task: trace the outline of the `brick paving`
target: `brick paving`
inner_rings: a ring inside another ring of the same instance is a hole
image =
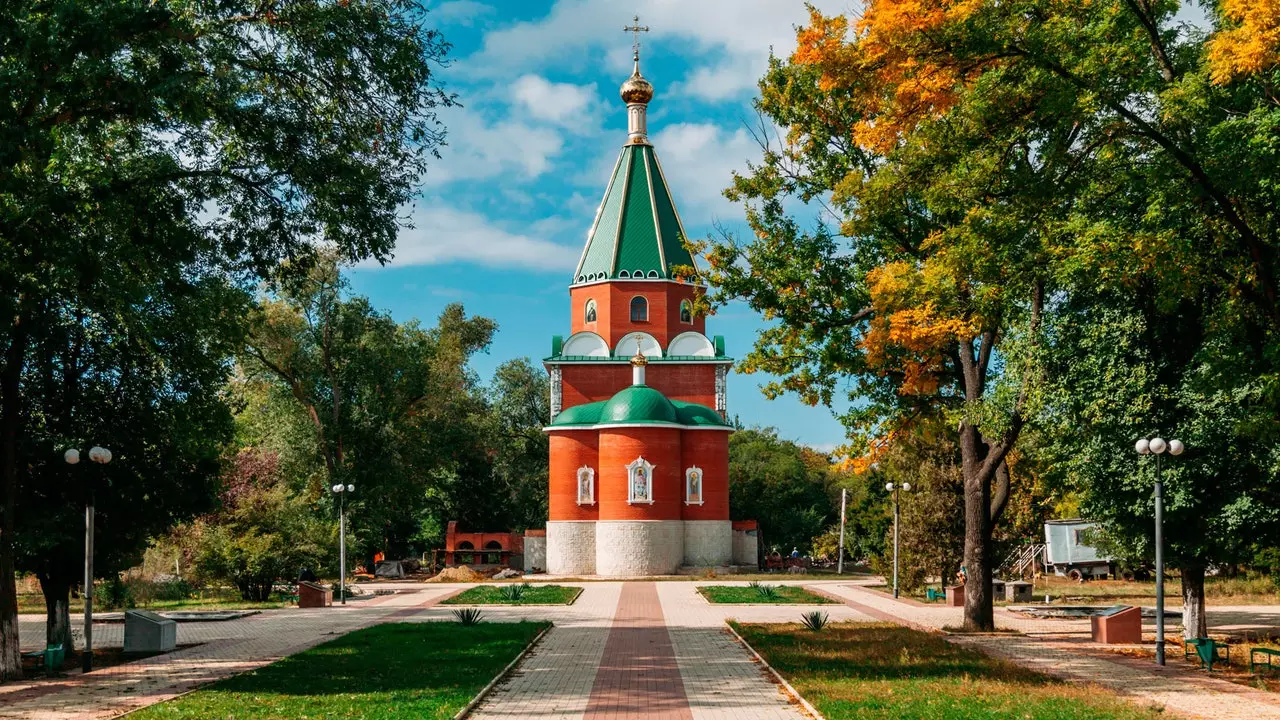
[[[797,720],[806,717],[723,627],[726,619],[733,616],[748,622],[795,621],[808,606],[739,606],[711,605],[695,592],[698,582],[665,582],[589,583],[571,613],[563,609],[502,608],[493,619],[547,618],[556,625],[513,675],[490,695],[473,716],[482,720],[533,718],[540,720],[579,720],[583,718],[691,718],[695,720]],[[822,606],[836,620],[869,620],[866,615],[841,605]],[[418,619],[428,619],[444,611],[436,608]],[[713,584],[743,584],[719,581]]]
[[[202,685],[261,666],[359,628],[379,623],[405,620],[462,589],[440,585],[424,591],[396,594],[327,609],[290,609],[270,611],[232,622],[178,623],[178,644],[200,643],[192,647],[142,660],[98,669],[87,675],[73,670],[65,679],[54,681],[37,679],[0,686],[0,718],[30,720],[93,720],[111,717],[171,698]],[[95,646],[121,647],[123,625],[94,623]],[[43,645],[43,620],[19,624],[23,644],[38,647]],[[33,639],[30,625],[39,625]]]
[[[1157,667],[1150,659],[1126,657],[1107,652],[1089,644],[1089,621],[1072,620],[1032,620],[1001,609],[996,611],[997,626],[1025,634],[1004,637],[964,635],[947,636],[949,641],[971,647],[1064,680],[1100,685],[1139,704],[1157,706],[1176,716],[1222,720],[1260,720],[1280,717],[1280,699],[1270,693],[1213,678],[1200,671],[1175,666]],[[895,600],[887,595],[846,583],[820,586],[823,591],[844,599],[849,606],[881,619],[933,630],[962,624],[963,608],[924,606]]]

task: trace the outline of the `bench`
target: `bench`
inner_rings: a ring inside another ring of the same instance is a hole
[[[1276,649],[1263,647],[1254,647],[1250,649],[1250,655],[1249,666],[1251,674],[1255,672],[1255,654],[1262,654],[1266,659],[1266,665],[1270,671],[1272,667],[1272,657],[1280,656],[1280,649]]]
[[[45,671],[48,675],[52,675],[61,668],[65,660],[65,646],[59,645],[54,646],[47,646],[45,650],[32,652],[23,654],[25,657],[38,658],[43,658]]]
[[[945,600],[946,594],[944,590],[931,588],[926,588],[926,597],[928,602],[932,602],[940,600]]]
[[[1189,658],[1194,650],[1198,658],[1208,671],[1212,672],[1213,663],[1219,660],[1229,663],[1230,659],[1230,648],[1228,644],[1219,642],[1210,638],[1192,638],[1184,641],[1184,658]],[[1225,652],[1221,657],[1218,653],[1219,649]]]

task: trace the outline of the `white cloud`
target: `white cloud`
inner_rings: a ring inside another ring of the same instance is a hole
[[[496,225],[483,215],[468,211],[436,205],[416,208],[412,214],[413,229],[400,231],[393,259],[388,265],[394,267],[440,264],[454,262],[468,262],[486,266],[563,272],[566,277],[571,274],[579,256],[580,248],[562,245],[542,237],[511,232]],[[366,263],[364,267],[377,267],[377,263]]]
[[[720,100],[750,89],[763,70],[771,47],[777,54],[789,54],[795,46],[795,26],[807,23],[807,13],[803,0],[639,0],[633,5],[643,24],[653,29],[641,41],[658,45],[674,42],[719,59],[712,69],[695,68],[685,80],[665,79],[667,86],[706,100]],[[620,74],[630,67],[627,38],[618,36],[630,19],[614,0],[558,0],[550,12],[539,20],[518,23],[486,33],[482,47],[460,69],[482,75],[499,76],[541,67],[580,67],[583,63],[600,64]],[[824,13],[849,12],[861,3],[848,0],[822,0],[815,3]],[[664,79],[658,78],[660,95]]]
[[[596,85],[578,85],[552,82],[541,76],[533,74],[524,74],[512,86],[514,97],[534,118],[568,126],[580,126],[592,116],[592,106],[597,104]]]
[[[474,0],[452,0],[429,8],[432,17],[445,22],[465,26],[472,26],[479,19],[497,12],[493,7]]]
[[[730,183],[732,171],[745,169],[748,160],[759,155],[758,146],[745,129],[730,131],[710,123],[679,123],[662,128],[652,139],[676,203],[687,230],[693,217],[710,222],[716,212],[736,217],[742,213],[722,195],[723,191]]]
[[[427,186],[437,186],[453,181],[483,179],[504,175],[514,175],[523,180],[534,179],[549,170],[553,159],[563,150],[563,138],[559,132],[550,128],[533,126],[518,120],[508,119],[492,123],[478,113],[462,108],[455,108],[442,118],[449,129],[448,145],[440,149],[441,159],[432,163],[424,181]]]

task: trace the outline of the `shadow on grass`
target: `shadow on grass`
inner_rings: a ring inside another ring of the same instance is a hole
[[[133,718],[232,718],[359,717],[365,718],[452,717],[533,640],[547,623],[488,623],[467,627],[454,623],[433,622],[381,625],[361,630],[262,668],[223,680],[188,696],[143,710]]]
[[[795,624],[733,624],[754,648],[830,720],[845,718],[1026,718],[1032,720],[1134,719],[1158,717],[1154,710],[1128,704],[1102,688],[1064,682],[947,641],[940,636],[886,623],[835,623],[816,633]]]

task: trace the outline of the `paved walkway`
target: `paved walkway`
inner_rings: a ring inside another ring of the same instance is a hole
[[[475,718],[555,720],[669,718],[684,720],[797,720],[806,717],[723,627],[727,618],[751,622],[793,622],[813,606],[710,605],[696,592],[698,584],[742,584],[720,579],[713,582],[576,582],[585,589],[574,606],[484,608],[487,620],[549,619],[555,624],[542,641],[474,713]],[[179,623],[179,644],[200,644],[166,655],[50,682],[41,680],[0,686],[0,719],[55,720],[106,718],[172,697],[209,682],[249,670],[355,629],[382,622],[451,620],[451,609],[435,605],[467,586],[395,584],[396,594],[326,610],[278,610],[227,623]],[[1271,694],[1227,682],[1176,666],[1159,668],[1147,660],[1107,653],[1088,643],[1088,620],[1032,620],[997,608],[997,625],[1023,633],[1015,637],[952,636],[948,639],[1067,680],[1099,684],[1143,704],[1155,704],[1179,716],[1247,720],[1280,719],[1280,701]],[[821,606],[834,620],[887,620],[932,630],[961,624],[962,609],[899,600],[858,586],[868,581],[817,581],[787,578],[780,583],[804,585],[839,598],[845,604]],[[1273,628],[1280,619],[1275,608],[1214,608],[1209,617],[1213,627]],[[43,645],[43,617],[24,616],[20,625],[23,648]],[[122,625],[95,625],[95,639],[100,647],[120,646]]]
[[[750,622],[792,622],[812,606],[738,606],[710,605],[696,591],[696,583],[687,581],[587,584],[576,605],[539,613],[532,609],[503,608],[485,611],[495,620],[537,615],[553,620],[556,625],[506,682],[491,694],[472,717],[482,720],[510,720],[523,717],[550,720],[677,718],[699,720],[799,720],[806,717],[725,629],[725,619],[733,617]],[[825,605],[833,620],[871,620],[867,615],[847,606]],[[416,619],[432,619],[445,611],[435,608]]]
[[[1150,659],[1124,656],[1102,650],[1089,642],[1089,620],[1031,620],[998,608],[996,616],[997,627],[1020,631],[1022,636],[950,636],[947,640],[972,647],[1064,680],[1099,684],[1140,704],[1159,706],[1169,712],[1186,717],[1237,720],[1280,719],[1280,700],[1276,695],[1207,676],[1201,672],[1173,665],[1161,668]],[[877,618],[934,630],[962,624],[963,608],[923,605],[901,601],[852,584],[822,585],[821,590],[844,599],[849,606]]]
[[[377,623],[407,619],[460,590],[460,586],[437,585],[423,591],[383,596],[328,609],[268,611],[236,621],[178,624],[178,643],[198,645],[152,658],[98,669],[88,675],[73,670],[67,679],[53,683],[43,679],[0,685],[0,718],[31,720],[85,720],[114,717],[128,711],[168,699],[204,684],[256,668],[351,631]],[[42,616],[23,616],[19,624],[22,647],[43,647],[45,630]],[[123,624],[94,624],[95,647],[122,647]]]

